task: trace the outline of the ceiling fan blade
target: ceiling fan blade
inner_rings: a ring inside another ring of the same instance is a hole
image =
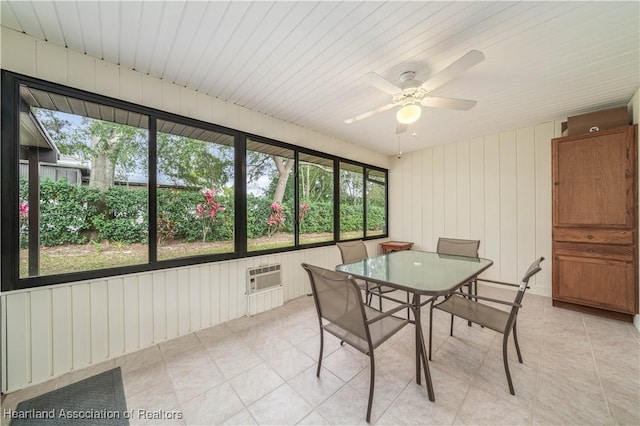
[[[468,69],[483,61],[485,57],[483,53],[477,50],[472,50],[464,55],[431,78],[422,84],[421,87],[428,92],[432,91],[449,81]]]
[[[401,123],[398,122],[396,126],[396,132],[395,132],[397,135],[403,133],[407,131],[409,125]]]
[[[377,113],[389,110],[396,106],[394,103],[392,103],[378,108],[374,110],[363,113],[356,116],[355,117],[344,120],[344,123],[349,124],[351,124],[355,122],[371,116]]]
[[[476,105],[477,101],[471,100],[451,98],[441,97],[427,96],[422,99],[421,104],[426,107],[441,108],[460,110],[468,110]]]
[[[397,86],[393,83],[374,72],[369,72],[362,77],[362,80],[371,85],[387,93],[392,95],[397,93],[403,90]]]

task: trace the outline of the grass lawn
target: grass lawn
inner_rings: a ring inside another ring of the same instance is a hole
[[[148,246],[143,244],[128,244],[104,242],[100,243],[93,242],[88,244],[68,245],[48,247],[42,247],[40,253],[40,276],[52,275],[117,267],[148,263]],[[160,245],[158,249],[158,260],[164,260],[211,254],[228,253],[233,252],[233,241],[212,242],[208,243],[171,241]],[[248,251],[256,251],[291,246],[294,242],[293,235],[281,233],[248,241]],[[300,236],[300,243],[305,244],[328,241],[333,238],[333,234],[328,233],[322,234],[304,234]],[[20,278],[28,277],[28,251],[24,248],[20,253]],[[362,233],[352,233],[351,239],[359,237]],[[349,234],[343,234],[343,238],[349,238]]]

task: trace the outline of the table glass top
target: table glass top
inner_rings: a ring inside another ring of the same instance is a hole
[[[488,259],[446,255],[430,252],[417,251],[401,251],[336,266],[336,270],[350,274],[355,277],[420,294],[431,295],[446,294],[480,273],[492,265],[492,261]]]

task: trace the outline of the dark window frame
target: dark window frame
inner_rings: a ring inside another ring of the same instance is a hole
[[[103,278],[241,258],[245,258],[333,245],[340,240],[340,225],[339,168],[340,162],[352,164],[363,168],[364,189],[363,230],[364,240],[388,237],[388,170],[367,164],[246,132],[144,106],[27,76],[1,69],[1,101],[0,178],[3,183],[0,193],[2,200],[0,211],[1,231],[0,252],[2,256],[1,273],[2,291],[8,291]],[[148,117],[149,145],[148,215],[149,231],[148,237],[149,255],[147,263],[70,273],[19,278],[19,238],[18,225],[20,124],[19,119],[20,96],[19,89],[21,85],[141,114]],[[166,120],[227,134],[234,137],[234,205],[235,209],[234,232],[234,251],[230,253],[203,255],[157,261],[156,229],[157,211],[156,197],[157,161],[156,136],[157,120]],[[292,150],[294,154],[294,188],[295,208],[294,245],[280,248],[256,251],[247,251],[246,188],[246,153],[247,139]],[[334,174],[334,240],[307,244],[299,244],[298,207],[299,196],[298,177],[299,156],[302,153],[333,160]],[[369,169],[384,173],[386,202],[385,233],[368,238],[366,230],[367,205],[366,200],[366,178]]]

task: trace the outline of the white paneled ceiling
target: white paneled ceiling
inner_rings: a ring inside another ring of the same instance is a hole
[[[139,72],[149,74],[224,100],[389,155],[397,153],[399,143],[405,152],[611,107],[626,105],[640,85],[640,2],[626,2],[489,2],[398,2],[260,1],[252,2],[102,1],[1,1],[1,25]],[[424,81],[474,48],[483,52],[487,59],[435,90],[433,95],[478,100],[477,106],[467,111],[424,108],[421,119],[398,137],[395,133],[397,107],[352,124],[345,124],[343,120],[390,103],[392,96],[364,82],[362,76],[372,71],[397,84],[403,71],[415,71],[417,79]]]

